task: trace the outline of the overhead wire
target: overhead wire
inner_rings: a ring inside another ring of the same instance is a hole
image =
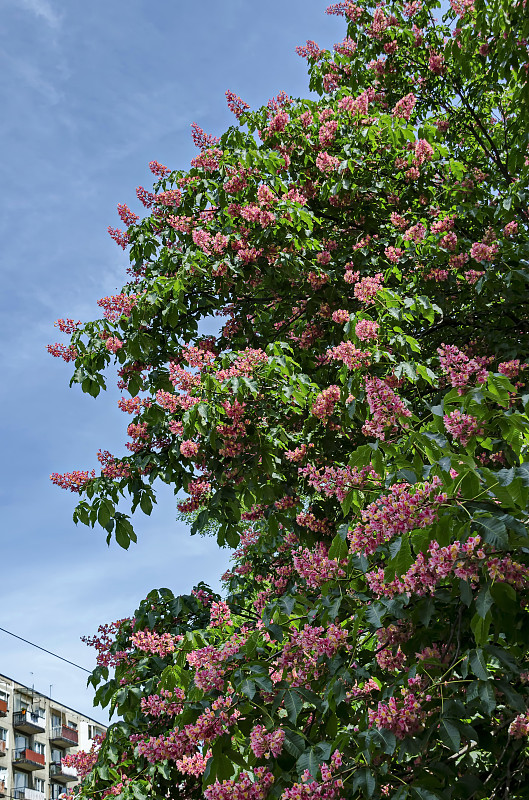
[[[91,674],[92,671],[81,666],[72,661],[61,656],[28,640],[4,628],[0,627],[0,631],[8,634],[38,649],[87,673]]]

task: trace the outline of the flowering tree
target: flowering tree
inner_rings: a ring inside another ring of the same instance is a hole
[[[177,507],[192,520],[192,532],[207,531],[234,552],[224,600],[202,585],[178,598],[165,588],[151,593],[131,618],[105,627],[90,641],[99,651],[93,678],[97,701],[121,714],[104,741],[83,757],[80,796],[175,797],[227,800],[378,798],[526,798],[529,672],[528,403],[529,292],[528,121],[528,57],[529,19],[524,2],[453,0],[441,23],[434,19],[435,0],[383,3],[344,1],[326,11],[344,17],[346,37],[329,52],[311,41],[297,50],[308,62],[313,100],[296,100],[282,93],[255,113],[230,91],[226,98],[239,123],[217,139],[192,126],[199,152],[186,174],[152,162],[155,190],[136,190],[148,213],[142,221],[126,205],[117,206],[127,231],[110,229],[111,236],[130,253],[129,279],[119,295],[100,300],[104,318],[87,324],[58,320],[72,342],[49,349],[76,365],[72,380],[95,397],[105,385],[104,371],[111,362],[118,364],[121,409],[130,416],[126,457],[99,451],[100,471],[53,474],[53,482],[81,494],[74,519],[93,526],[97,523],[124,548],[136,538],[129,517],[117,507],[124,497],[149,515],[159,480],[186,494]],[[218,315],[220,334],[205,337],[202,322]]]

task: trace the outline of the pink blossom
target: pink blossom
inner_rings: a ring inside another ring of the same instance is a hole
[[[482,433],[482,429],[475,418],[456,409],[448,415],[445,415],[443,419],[446,430],[465,447],[473,436]]]
[[[184,456],[188,458],[192,458],[197,455],[199,449],[199,445],[197,443],[190,440],[184,440],[180,446],[180,451]]]
[[[382,287],[382,283],[383,277],[382,273],[378,273],[373,276],[366,276],[357,283],[354,288],[354,294],[357,299],[364,303],[369,304],[373,302],[376,295]]]
[[[344,341],[338,345],[327,350],[326,355],[329,360],[340,361],[344,363],[349,369],[358,369],[369,364],[371,357],[369,352],[360,350],[350,341]]]
[[[416,96],[412,93],[409,94],[400,99],[396,104],[392,112],[394,117],[399,117],[403,118],[408,122],[410,118],[416,103]]]
[[[392,246],[385,247],[385,253],[386,257],[392,264],[396,264],[399,260],[403,254],[403,250],[399,248],[396,248]]]
[[[358,322],[355,327],[355,335],[362,341],[366,341],[377,338],[379,329],[379,322],[363,319]]]
[[[361,521],[348,535],[351,553],[373,554],[379,545],[415,528],[427,527],[437,519],[439,507],[446,501],[447,497],[444,493],[435,494],[441,485],[440,478],[434,477],[431,482],[426,482],[421,486],[411,487],[407,484],[395,484],[390,490],[389,494],[381,496],[361,512]]]
[[[316,165],[319,170],[323,173],[330,173],[336,170],[340,163],[340,159],[334,156],[329,155],[326,151],[321,151],[318,155],[316,159]]]
[[[344,325],[349,321],[350,315],[348,311],[344,309],[340,309],[333,312],[332,316],[332,320],[337,323]]]
[[[340,397],[340,387],[336,385],[332,385],[327,388],[318,394],[311,408],[311,413],[316,416],[326,425],[328,419],[334,412],[334,408]]]

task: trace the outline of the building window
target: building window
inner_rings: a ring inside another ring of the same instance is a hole
[[[0,728],[0,741],[8,742],[7,741],[7,730],[1,727]]]
[[[52,748],[51,751],[51,760],[52,762],[57,764],[61,764],[61,759],[62,759],[64,755],[63,751],[57,748]]]
[[[7,692],[0,690],[0,700],[2,700],[6,702],[7,703],[9,699],[9,695]]]
[[[53,783],[52,781],[51,786],[51,800],[58,800],[61,794],[65,793],[65,788],[59,784],[57,783]]]
[[[45,789],[45,783],[43,779],[38,778],[34,778],[34,789],[37,791],[44,793]]]
[[[93,725],[88,725],[88,739],[92,739],[96,736],[101,736],[103,732],[101,729]]]
[[[52,727],[57,728],[55,727],[60,727],[62,726],[62,722],[61,715],[56,714],[52,714]]]
[[[20,789],[27,788],[28,784],[28,775],[22,772],[14,771],[14,789]]]
[[[15,749],[18,751],[27,749],[29,746],[29,739],[27,736],[20,734],[15,734]]]
[[[39,754],[44,755],[45,753],[45,744],[39,742],[35,742],[33,746],[33,751]]]
[[[67,727],[68,727],[74,730],[77,730],[77,723],[74,722],[70,720],[68,720],[67,723]]]

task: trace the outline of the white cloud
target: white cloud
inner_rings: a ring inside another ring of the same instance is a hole
[[[44,20],[50,27],[57,28],[60,26],[61,19],[48,0],[16,0],[16,4],[20,7],[25,9],[33,13],[38,17]]]

